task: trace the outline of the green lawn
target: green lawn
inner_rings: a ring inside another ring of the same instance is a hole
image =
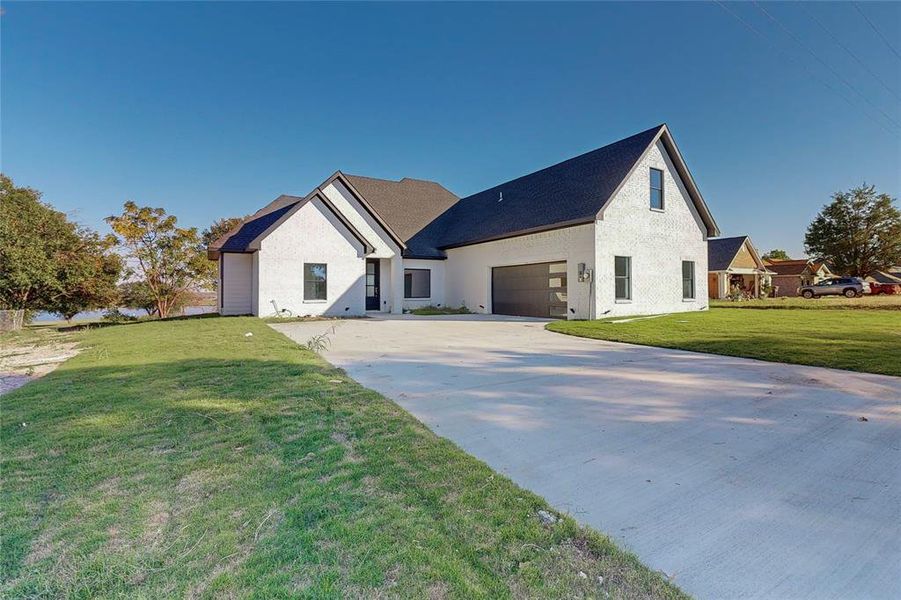
[[[594,321],[560,321],[547,324],[551,331],[591,338],[760,359],[771,361],[811,365],[901,376],[901,312],[889,310],[736,310],[713,308],[705,312],[682,313],[618,323],[613,319]]]
[[[810,300],[799,297],[787,297],[758,299],[738,302],[727,300],[711,300],[709,306],[719,308],[750,309],[793,309],[816,310],[901,310],[901,295],[883,295],[871,296],[867,295],[857,298],[846,298],[842,296],[828,296]]]
[[[44,378],[0,398],[0,454],[2,458],[0,592],[3,598],[309,597],[486,598],[579,597],[682,598],[680,591],[599,534],[579,527],[570,517],[548,527],[535,514],[547,504],[434,434],[397,406],[253,318],[207,318],[113,326],[74,333],[83,345],[81,354]]]

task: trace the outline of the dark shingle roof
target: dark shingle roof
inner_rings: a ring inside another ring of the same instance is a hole
[[[901,277],[885,271],[875,271],[869,276],[874,280],[879,283],[901,283]]]
[[[708,240],[708,271],[723,271],[727,269],[743,244],[748,239],[747,236],[738,236],[734,237],[713,239]]]
[[[458,201],[458,197],[436,182],[406,178],[396,181],[344,174],[346,178],[403,242],[407,241]]]
[[[407,242],[409,254],[420,256],[442,256],[444,248],[505,237],[518,232],[551,228],[556,225],[573,224],[592,221],[663,127],[661,125],[590,152],[496,186],[462,199]]]
[[[222,252],[246,252],[248,245],[292,208],[303,199],[291,196],[282,196],[271,204],[246,220],[241,225],[234,233],[230,234],[217,249]]]

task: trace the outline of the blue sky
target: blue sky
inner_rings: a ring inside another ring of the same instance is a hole
[[[49,202],[88,226],[104,229],[102,218],[117,211],[125,200],[167,208],[184,224],[204,227],[215,218],[250,213],[281,193],[305,194],[337,169],[376,177],[433,179],[463,196],[664,122],[668,123],[725,236],[749,233],[762,251],[776,246],[801,254],[804,229],[831,193],[865,181],[898,198],[901,178],[901,56],[901,4],[865,3],[859,6],[893,47],[888,47],[852,4],[760,4],[772,19],[752,3],[728,5],[744,22],[714,3],[553,4],[3,3],[0,89],[2,170],[20,184],[41,189]],[[832,32],[871,73],[860,66],[820,25]]]

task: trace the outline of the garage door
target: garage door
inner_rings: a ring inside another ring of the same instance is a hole
[[[492,305],[493,313],[506,315],[565,318],[567,307],[567,277],[566,273],[567,263],[565,261],[498,267],[492,268]]]

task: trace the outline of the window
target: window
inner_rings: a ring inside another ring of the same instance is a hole
[[[615,300],[631,300],[631,257],[615,256]]]
[[[683,299],[695,299],[695,263],[692,261],[682,261],[682,277]]]
[[[404,297],[407,299],[421,299],[430,298],[430,269],[404,269]]]
[[[655,168],[650,168],[650,208],[658,210],[664,210],[664,192],[663,171]]]
[[[304,300],[327,300],[327,265],[322,263],[304,263]]]

